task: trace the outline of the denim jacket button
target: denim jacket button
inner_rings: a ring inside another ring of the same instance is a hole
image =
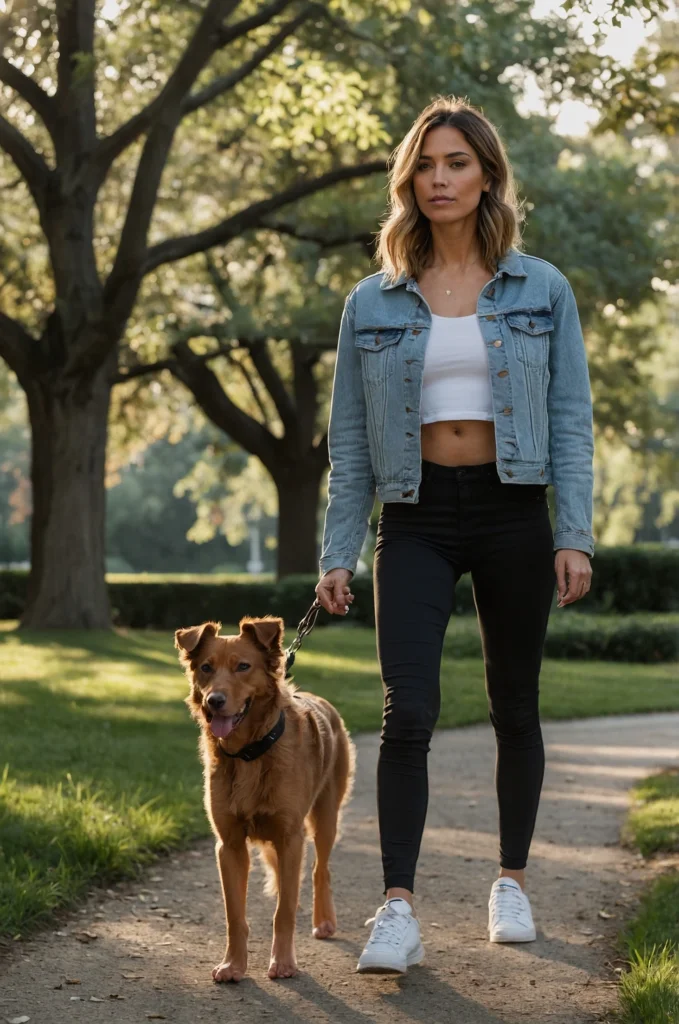
[[[493,343],[493,344],[495,347],[499,347],[503,344],[502,343],[501,339],[496,339]]]
[[[509,477],[513,477],[513,472],[510,470],[504,470],[505,475]]]
[[[412,332],[410,332],[414,335],[419,335],[420,332],[421,334],[421,329],[412,329]]]
[[[505,415],[509,415],[512,411],[512,407],[506,407],[502,410]]]
[[[505,369],[506,370],[499,371],[498,374],[499,377],[505,377],[508,375],[509,371]]]
[[[412,409],[410,407],[406,406],[405,409],[406,412],[412,412]]]
[[[402,492],[402,497],[406,497],[411,496],[413,495],[414,491],[413,489],[412,489],[405,492]]]
[[[381,342],[382,338],[380,334],[375,335],[374,344],[378,344]]]

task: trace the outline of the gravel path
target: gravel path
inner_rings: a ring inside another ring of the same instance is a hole
[[[616,843],[631,784],[658,766],[679,763],[679,714],[652,714],[544,724],[548,767],[526,881],[538,929],[538,941],[521,946],[489,945],[485,935],[488,891],[496,874],[497,816],[493,785],[494,739],[489,725],[435,732],[430,759],[430,804],[416,882],[416,904],[428,958],[404,977],[355,975],[355,962],[369,931],[362,924],[382,901],[374,786],[378,735],[359,734],[356,792],[345,814],[344,834],[333,855],[334,884],[339,916],[338,935],[326,943],[310,936],[310,854],[298,918],[297,951],[301,972],[294,980],[273,982],[266,979],[273,901],[262,894],[259,863],[253,858],[249,907],[251,933],[249,977],[238,986],[215,986],[209,972],[224,950],[223,908],[211,841],[150,867],[143,880],[96,893],[60,926],[14,948],[0,963],[0,1020],[29,1019],[32,1024],[166,1021],[181,1024],[205,1021],[290,1024],[313,1021],[375,1024],[575,1024],[606,1020],[616,1001],[613,938],[652,869]]]

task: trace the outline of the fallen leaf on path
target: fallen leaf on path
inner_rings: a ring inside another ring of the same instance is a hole
[[[164,1015],[155,1013],[147,1013],[146,1018],[150,1020],[165,1020],[166,1018]]]
[[[121,976],[126,980],[143,980],[144,976],[136,974],[127,973],[121,972]]]
[[[12,1018],[6,1018],[9,1024],[26,1024],[30,1021],[30,1017],[26,1015],[23,1015],[18,1017]]]
[[[602,910],[598,910],[598,917],[602,918],[603,919],[610,919],[615,917],[615,915],[606,911]]]
[[[68,985],[80,985],[81,983],[80,979],[68,978],[66,978],[64,982]]]
[[[87,931],[83,931],[75,934],[75,938],[79,941],[83,943],[88,943],[97,939],[98,939],[98,935],[94,933]]]
[[[89,1001],[93,1002],[100,1003],[104,1002],[104,999],[99,997],[91,996]]]
[[[114,1000],[123,1000],[126,998],[117,993],[110,993],[108,997],[109,999]]]

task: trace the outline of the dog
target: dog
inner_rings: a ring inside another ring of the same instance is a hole
[[[298,973],[295,949],[295,922],[308,838],[314,841],[312,935],[324,940],[336,933],[337,921],[330,880],[329,858],[339,831],[342,809],[352,793],[355,767],[355,748],[339,712],[323,697],[301,691],[285,679],[286,657],[282,644],[284,621],[268,614],[262,618],[242,617],[238,635],[219,636],[220,623],[211,621],[175,631],[175,645],[192,689],[185,702],[201,728],[200,752],[204,770],[204,803],[216,840],[216,853],[225,906],[227,935],[225,959],[211,971],[214,982],[239,982],[246,975],[248,958],[246,900],[251,844],[256,844],[265,873],[265,892],[277,896],[268,978],[291,978]]]

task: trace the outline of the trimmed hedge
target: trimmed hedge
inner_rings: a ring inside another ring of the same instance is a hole
[[[654,545],[600,549],[595,556],[592,590],[585,599],[552,615],[545,651],[548,657],[595,658],[640,662],[667,661],[679,657],[678,616],[640,613],[669,613],[679,611],[679,550]],[[109,574],[107,578],[115,625],[137,628],[174,629],[212,619],[235,624],[245,615],[277,614],[283,617],[287,628],[295,628],[314,600],[318,575],[291,575],[277,583],[272,579],[252,579],[246,575],[152,575],[144,576]],[[0,618],[18,618],[24,606],[28,577],[27,572],[1,571],[0,576]],[[368,573],[354,576],[351,587],[356,599],[350,613],[351,621],[374,627],[373,577]],[[456,615],[475,615],[475,609],[470,576],[464,575],[456,589]],[[319,626],[338,621],[321,609],[316,622]]]
[[[108,574],[109,590],[116,620],[119,624],[137,628],[148,626],[164,628],[189,614],[202,620],[216,613],[207,611],[218,607],[224,620],[235,621],[243,614],[264,614],[263,610],[275,605],[288,621],[301,617],[313,599],[317,576],[302,574],[288,576],[278,583],[266,578],[253,579],[246,574],[202,575],[179,574],[169,575],[154,574],[138,575]],[[562,610],[566,613],[622,613],[679,611],[679,549],[655,544],[598,548],[593,561],[592,589],[585,599]],[[0,570],[0,618],[19,618],[25,603],[28,577],[27,572]],[[372,624],[372,576],[368,573],[354,577],[351,588],[356,595],[354,617]],[[456,587],[456,614],[469,614],[475,611],[470,576],[465,574]]]
[[[618,661],[630,663],[663,663],[679,659],[679,615],[675,613],[656,614],[639,612],[636,616],[566,615],[560,610],[550,616],[543,654],[548,658],[574,660]],[[452,618],[444,640],[444,650],[451,658],[476,658],[482,655],[481,643],[476,617],[468,615]]]

